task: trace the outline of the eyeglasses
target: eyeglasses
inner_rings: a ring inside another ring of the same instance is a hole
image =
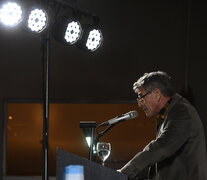
[[[152,92],[153,91],[148,91],[147,93],[139,97],[139,96],[138,94],[137,102],[139,102],[141,100],[145,100],[143,98]]]

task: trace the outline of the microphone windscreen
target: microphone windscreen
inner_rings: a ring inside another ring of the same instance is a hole
[[[138,117],[138,112],[135,110],[129,112],[130,116],[130,120],[131,119]]]

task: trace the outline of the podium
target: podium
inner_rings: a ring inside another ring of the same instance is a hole
[[[56,180],[61,180],[63,179],[62,175],[63,177],[64,168],[69,165],[83,165],[84,167],[84,180],[127,180],[128,178],[126,175],[118,172],[117,171],[110,168],[105,167],[97,163],[87,160],[87,159],[73,154],[62,150],[61,149],[57,149],[57,153],[56,173]]]

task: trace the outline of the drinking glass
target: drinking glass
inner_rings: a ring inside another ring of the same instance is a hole
[[[106,142],[98,142],[96,147],[97,153],[102,162],[103,167],[104,166],[105,160],[109,157],[111,150],[111,144]]]

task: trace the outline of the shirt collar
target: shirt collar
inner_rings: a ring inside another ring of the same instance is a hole
[[[157,114],[156,119],[163,119],[161,120],[165,119],[166,116],[168,112],[169,106],[172,100],[172,98],[170,98],[170,99],[160,111],[158,115]]]

